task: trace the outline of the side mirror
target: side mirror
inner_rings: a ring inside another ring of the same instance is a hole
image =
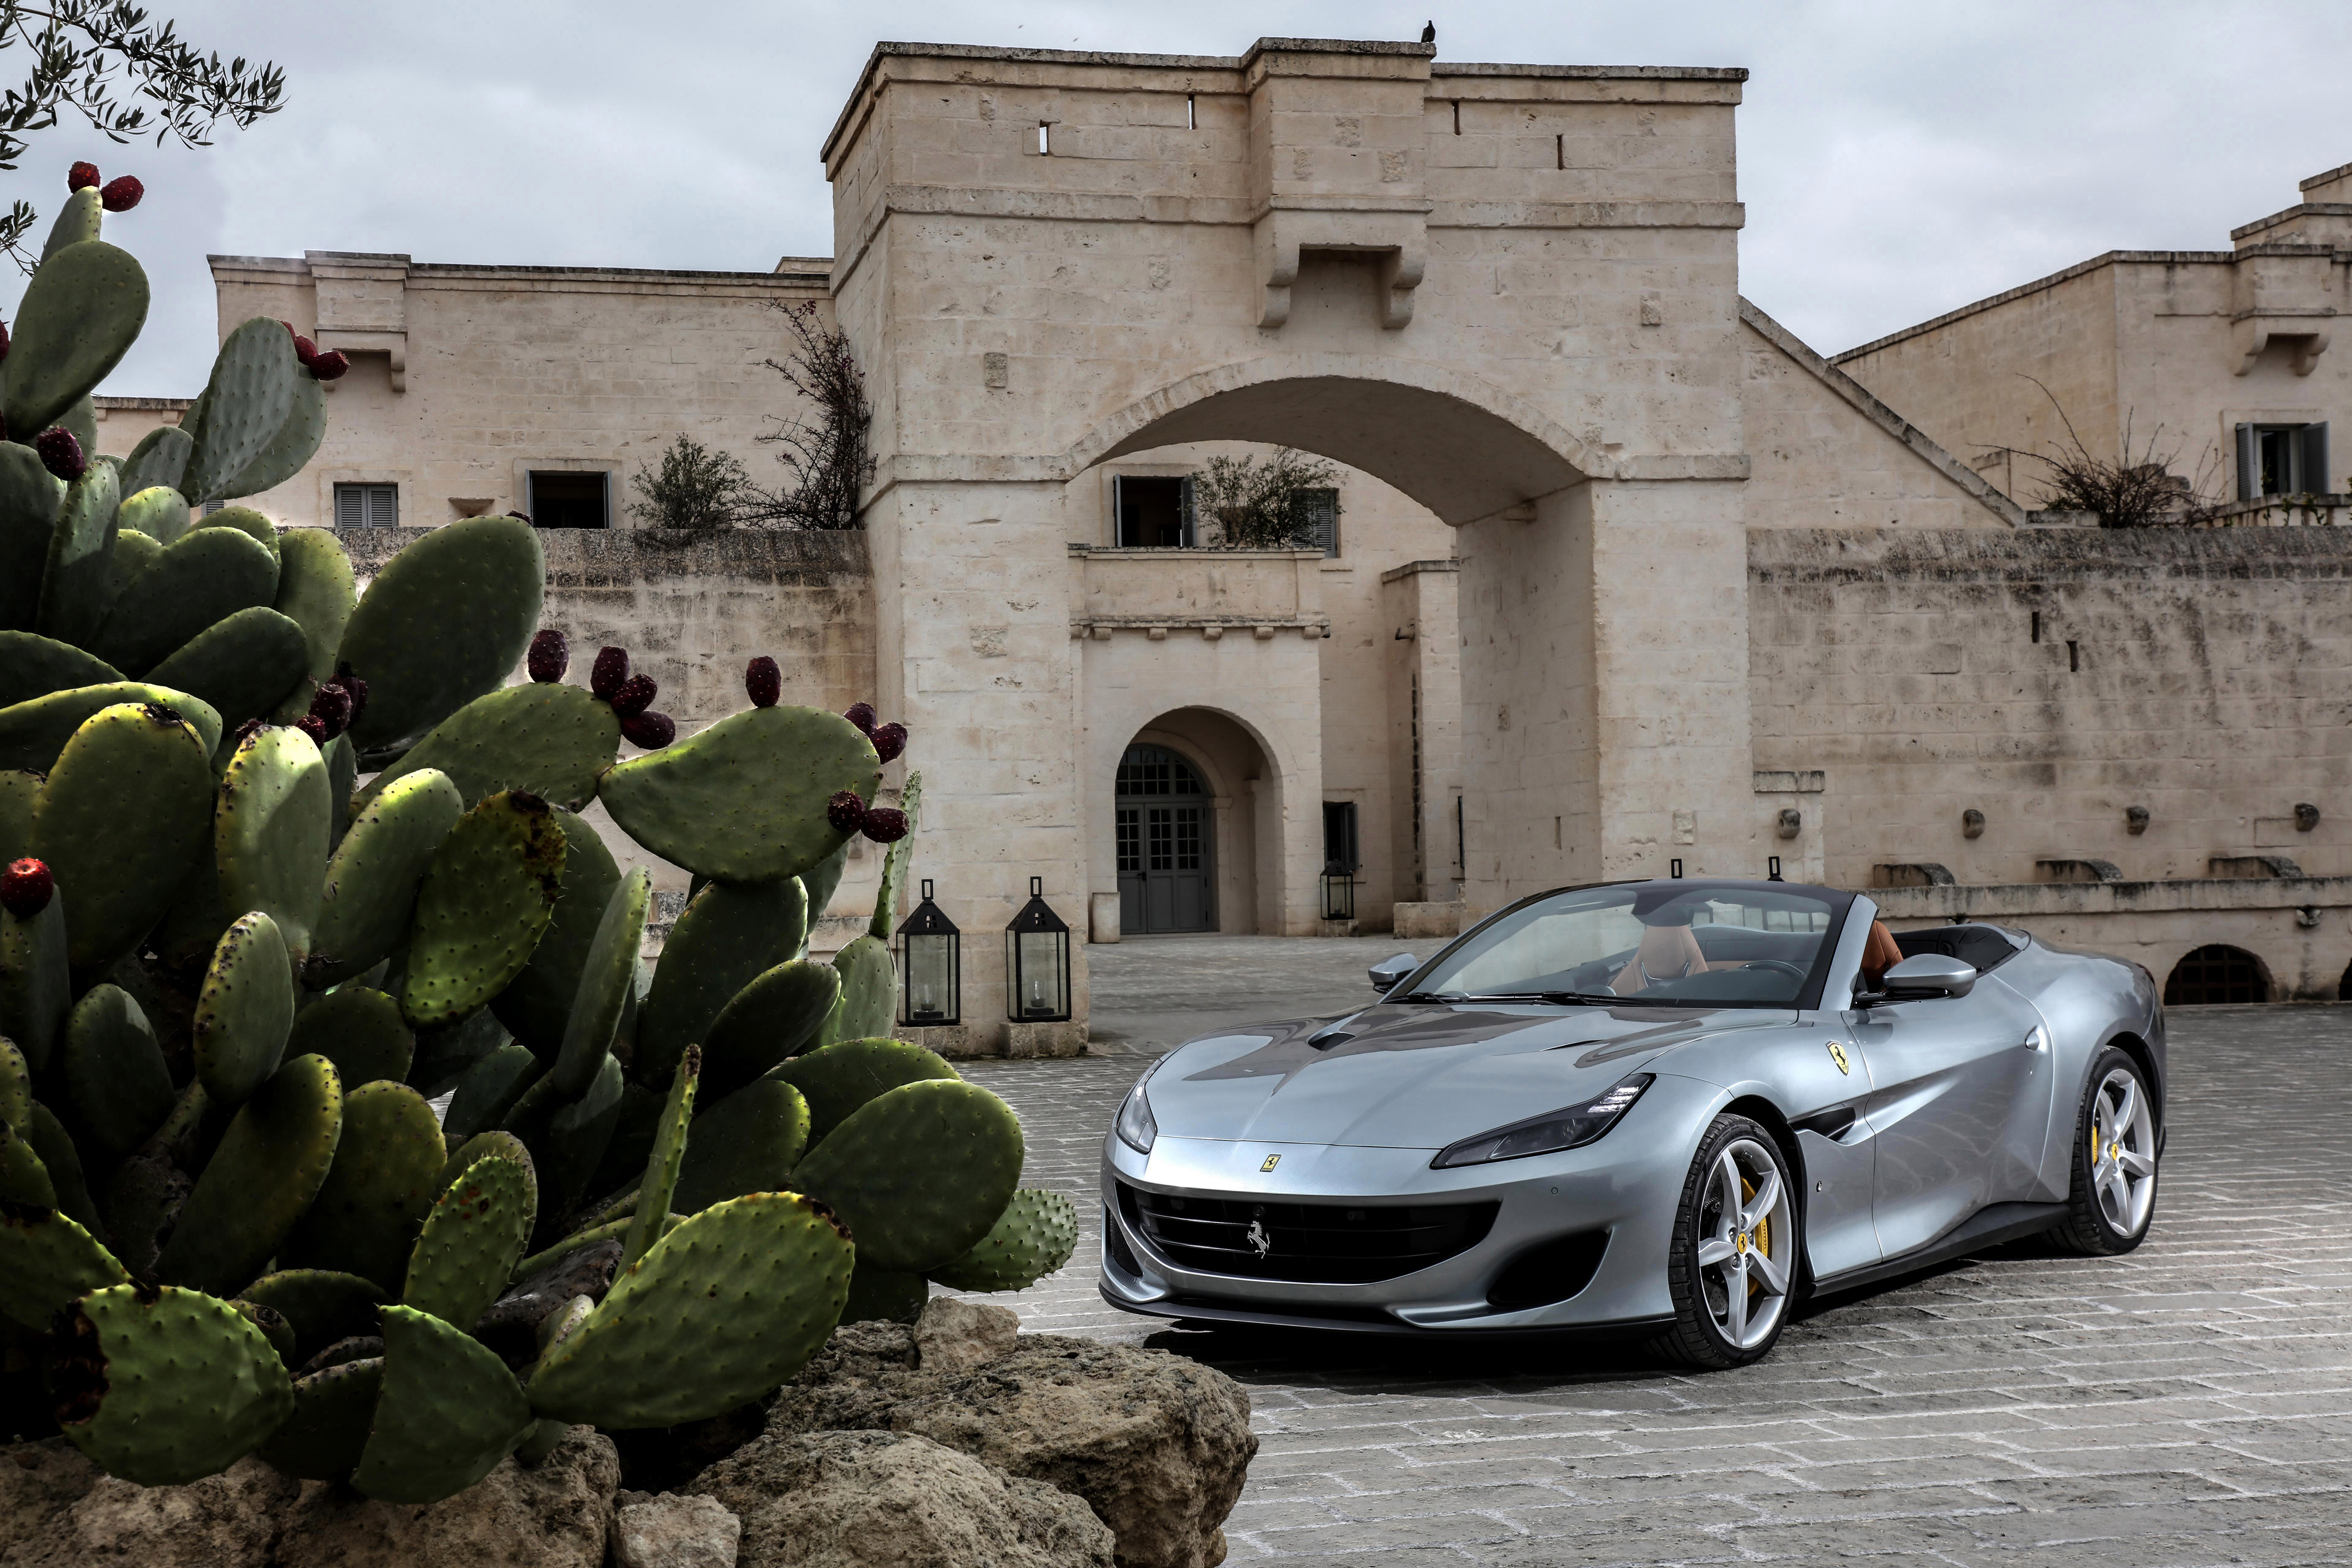
[[[1871,1002],[1890,1002],[1918,999],[1966,997],[1973,988],[1979,974],[1975,967],[1954,957],[1935,954],[1920,954],[1903,960],[1885,972],[1883,990],[1865,998]]]
[[[1368,971],[1370,980],[1374,988],[1383,993],[1392,989],[1421,967],[1421,959],[1410,953],[1402,953],[1370,967]]]

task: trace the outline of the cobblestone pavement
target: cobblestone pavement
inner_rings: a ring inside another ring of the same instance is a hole
[[[1097,1050],[1158,1054],[1217,1028],[1287,1016],[1340,1012],[1362,1007],[1373,999],[1366,972],[1370,966],[1405,951],[1433,956],[1446,938],[1402,941],[1392,936],[1321,939],[1212,936],[1132,938],[1116,945],[1090,945],[1085,949],[1091,985],[1090,1036]]]
[[[1102,1129],[1144,1061],[1136,1056],[974,1065],[970,1075],[1008,1096],[1030,1127],[1030,1180],[1079,1196],[1089,1230],[1069,1269],[1017,1300],[1031,1328],[1167,1347],[1223,1369],[1250,1387],[1263,1446],[1228,1530],[1234,1564],[1293,1556],[1345,1568],[1852,1561],[1878,1568],[2059,1568],[2352,1563],[2352,1165],[2340,1151],[2352,1098],[2352,1007],[2181,1009],[2171,1016],[2174,1114],[2157,1220],[2148,1242],[2121,1260],[2079,1260],[2026,1242],[1812,1307],[1761,1365],[1696,1376],[1622,1351],[1557,1353],[1370,1345],[1350,1338],[1168,1330],[1106,1309],[1095,1292],[1100,1218],[1092,1197]]]

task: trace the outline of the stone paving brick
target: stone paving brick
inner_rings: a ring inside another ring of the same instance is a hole
[[[1097,1297],[1099,1140],[1146,1057],[971,1064],[967,1074],[1012,1100],[1030,1131],[1026,1179],[1078,1199],[1086,1232],[1069,1269],[1007,1302],[1032,1329],[1164,1347],[1223,1369],[1251,1388],[1262,1450],[1228,1533],[1234,1563],[1300,1558],[1328,1568],[1585,1568],[1717,1563],[1850,1563],[1872,1568],[2280,1568],[2352,1562],[2352,1170],[2336,1150],[2352,1106],[2352,1007],[2180,1009],[2171,1014],[2174,1114],[2155,1230],[2126,1259],[2081,1260],[2032,1240],[1808,1307],[1766,1364],[1728,1374],[1695,1375],[1624,1350],[1402,1346],[1363,1338],[1178,1329],[1112,1311]]]

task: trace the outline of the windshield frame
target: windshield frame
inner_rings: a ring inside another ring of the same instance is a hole
[[[1446,963],[1455,953],[1496,925],[1541,904],[1569,895],[1612,888],[1654,885],[1674,886],[1688,892],[1719,889],[1744,893],[1801,894],[1819,897],[1832,910],[1832,921],[1793,1001],[1764,1002],[1716,998],[1624,998],[1611,1005],[1697,1011],[1724,1009],[1817,1011],[1857,896],[1852,892],[1811,884],[1723,878],[1629,878],[1559,887],[1525,897],[1487,916],[1459,935],[1383,997],[1383,1001],[1400,1001],[1419,992],[1422,979]],[[1514,997],[1514,1005],[1542,1006],[1605,1005],[1600,1002],[1548,1002],[1538,993],[1528,993],[1523,1003]],[[1447,1005],[1434,998],[1422,1005]]]

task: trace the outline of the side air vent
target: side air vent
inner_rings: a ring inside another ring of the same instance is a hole
[[[1589,1285],[1597,1271],[1608,1244],[1610,1232],[1604,1228],[1553,1239],[1520,1254],[1497,1277],[1487,1291],[1487,1303],[1498,1310],[1516,1311],[1550,1304],[1574,1297]]]

